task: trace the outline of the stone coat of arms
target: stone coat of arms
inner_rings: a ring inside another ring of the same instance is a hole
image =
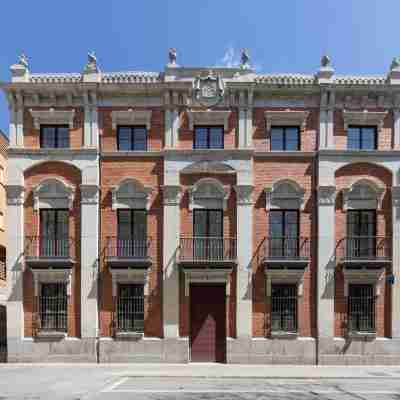
[[[211,70],[206,76],[199,76],[195,78],[194,85],[194,96],[197,101],[204,106],[208,107],[217,105],[223,98],[224,94],[224,84],[222,78],[218,75],[214,75]]]

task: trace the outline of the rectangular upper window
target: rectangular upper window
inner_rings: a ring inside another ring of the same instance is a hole
[[[69,129],[68,125],[40,125],[40,148],[69,148],[70,146]]]
[[[300,131],[299,127],[271,127],[271,151],[296,151],[300,150]]]
[[[145,210],[129,209],[120,209],[118,212],[118,228],[117,251],[119,257],[130,257],[145,258],[147,255],[147,213]]]
[[[224,149],[224,126],[194,126],[194,134],[193,149]]]
[[[377,134],[376,127],[372,126],[350,126],[348,129],[347,148],[353,150],[372,150],[377,149]]]
[[[69,211],[62,209],[42,209],[40,212],[40,255],[44,257],[65,257],[69,255]]]
[[[121,151],[147,151],[147,130],[146,126],[118,126],[117,130],[118,150]]]

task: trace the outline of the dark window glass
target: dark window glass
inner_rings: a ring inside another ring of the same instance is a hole
[[[347,148],[357,150],[372,150],[377,148],[377,142],[376,127],[362,127],[350,126],[348,129],[348,143]]]
[[[349,322],[348,326],[350,331],[357,332],[375,332],[375,305],[374,286],[369,284],[349,284],[348,303],[348,316]]]
[[[147,151],[147,131],[146,127],[142,126],[118,126],[117,132],[118,140],[118,150],[123,151]]]
[[[194,140],[193,147],[196,149],[222,149],[224,146],[224,141],[223,134],[224,136],[224,131],[223,127],[216,126],[214,127],[196,126],[194,130]]]
[[[269,256],[276,257],[294,257],[298,256],[299,250],[299,215],[297,210],[274,210],[270,212],[270,220]]]
[[[198,259],[213,259],[218,260],[223,258],[224,250],[223,227],[223,214],[222,210],[196,209],[194,212],[194,225],[193,229],[194,235],[194,241],[193,245],[194,253],[194,257]]]
[[[42,209],[40,212],[40,228],[41,232],[40,243],[40,255],[44,257],[67,257],[69,254],[69,211],[62,209]]]
[[[40,131],[40,144],[42,148],[69,148],[69,127],[64,125],[52,126],[42,125]]]
[[[40,330],[66,332],[67,330],[67,306],[68,300],[66,287],[66,283],[42,283],[39,300]]]
[[[118,227],[117,252],[119,257],[130,257],[145,258],[147,255],[147,212],[144,210],[136,210],[128,209],[126,210],[118,210]]]
[[[144,332],[144,284],[118,284],[118,291],[117,314],[117,331],[134,332]]]
[[[359,257],[364,258],[374,258],[376,254],[376,214],[375,210],[349,210],[347,213],[347,231],[346,256],[349,258],[355,258]]]
[[[271,322],[272,332],[297,332],[297,286],[294,284],[273,284],[271,288],[271,298],[272,302],[271,306],[272,310],[272,320]]]
[[[271,150],[278,151],[295,151],[300,150],[300,131],[298,127],[271,127]]]

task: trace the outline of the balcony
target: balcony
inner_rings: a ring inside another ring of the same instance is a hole
[[[379,268],[386,264],[390,264],[392,260],[392,237],[372,236],[354,236],[352,237],[345,237],[339,241],[337,248],[337,257],[339,261],[348,268],[353,268],[357,269],[364,268]]]
[[[72,267],[75,261],[75,251],[74,240],[71,238],[65,238],[57,239],[44,236],[30,236],[25,238],[26,247],[25,248],[25,263],[34,269],[37,268],[42,268],[63,269]]]
[[[306,237],[288,237],[267,237],[265,240],[263,263],[269,269],[304,269],[310,260],[310,238]]]
[[[111,268],[140,268],[147,269],[151,264],[151,259],[149,253],[151,238],[137,239],[123,239],[116,237],[107,237],[107,241],[105,253],[105,259]]]
[[[181,237],[180,240],[178,259],[179,264],[185,267],[192,268],[204,267],[213,268],[230,268],[237,263],[237,257],[236,238],[224,237],[214,237],[194,236],[192,237]]]

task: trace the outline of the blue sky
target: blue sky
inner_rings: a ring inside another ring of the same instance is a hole
[[[210,66],[235,62],[242,47],[250,49],[252,61],[259,72],[295,72],[314,73],[318,67],[321,53],[329,53],[337,74],[379,74],[386,73],[392,58],[400,53],[400,42],[398,36],[398,20],[400,13],[400,2],[395,0],[281,0],[277,1],[225,0],[211,0],[193,1],[185,0],[77,1],[38,0],[21,2],[7,1],[2,2],[0,33],[2,46],[0,54],[0,80],[10,80],[9,66],[16,61],[19,53],[23,51],[29,56],[31,72],[80,72],[85,64],[87,52],[92,49],[96,52],[100,67],[105,71],[134,70],[162,70],[167,60],[168,47],[176,47],[178,51],[178,64],[188,66]],[[8,133],[8,112],[4,95],[0,99],[0,129]]]

